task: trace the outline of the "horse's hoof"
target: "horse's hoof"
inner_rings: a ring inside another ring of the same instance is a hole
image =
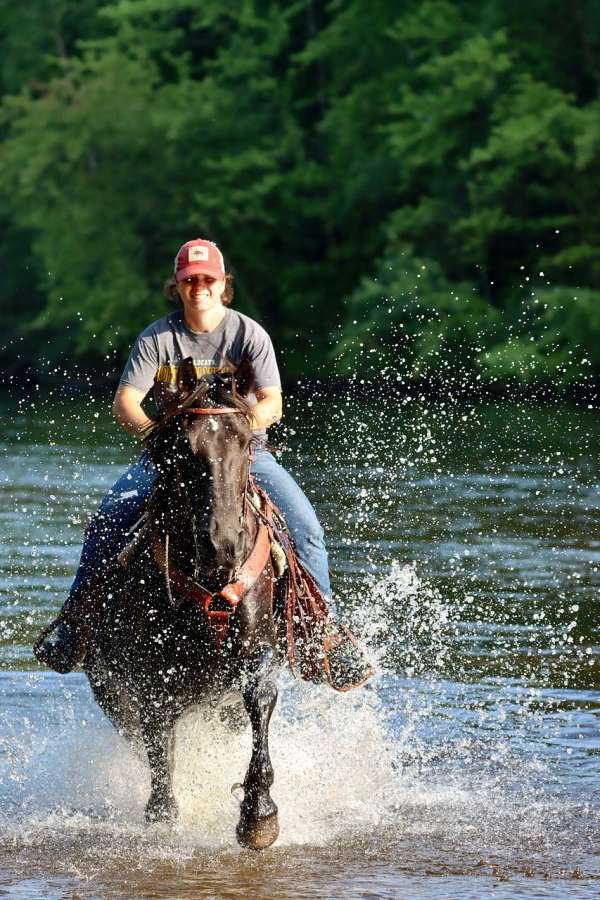
[[[278,814],[275,812],[267,816],[253,820],[241,817],[236,830],[237,839],[240,845],[245,848],[255,850],[262,850],[271,846],[276,840],[279,834]]]
[[[170,823],[177,819],[178,813],[177,803],[173,797],[165,798],[155,798],[151,797],[146,806],[145,813],[145,821],[147,824],[164,823]]]

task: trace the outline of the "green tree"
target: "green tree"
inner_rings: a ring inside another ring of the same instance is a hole
[[[217,239],[246,272],[240,283],[249,303],[254,297],[244,282],[265,285],[264,273],[271,271],[270,284],[276,284],[269,239],[281,217],[280,171],[290,153],[289,123],[270,67],[287,32],[283,14],[279,25],[253,15],[250,3],[236,12],[236,27],[226,49],[218,41],[221,24],[212,36],[214,45],[202,64],[202,77],[191,77],[198,63],[186,50],[187,34],[211,28],[211,7],[187,3],[120,3],[103,11],[112,21],[115,35],[83,45],[80,53],[64,62],[41,96],[28,90],[4,100],[3,168],[0,185],[9,200],[13,220],[33,234],[32,249],[38,264],[38,287],[46,296],[46,306],[34,324],[53,333],[53,352],[73,345],[72,331],[76,329],[75,351],[100,359],[114,346],[123,351],[143,325],[164,310],[158,287],[169,273],[168,262],[177,246],[192,233],[202,233]],[[193,14],[185,29],[177,24],[182,13]],[[250,55],[250,45],[261,39],[261,52]]]
[[[514,0],[328,0],[247,0],[224,8],[221,0],[81,0],[47,0],[48,16],[4,0],[0,66],[0,131],[1,261],[8,272],[2,289],[9,331],[40,358],[73,353],[98,366],[114,353],[122,357],[137,331],[165,309],[159,290],[176,247],[192,234],[206,234],[224,247],[234,263],[239,307],[260,317],[273,332],[289,373],[345,371],[354,364],[374,373],[400,359],[393,341],[400,341],[405,370],[414,377],[473,378],[571,381],[580,378],[583,353],[598,373],[599,205],[600,116],[598,107],[600,12],[589,0],[519,3]],[[339,340],[343,361],[326,349]]]
[[[595,365],[599,326],[593,300],[598,289],[596,254],[598,227],[595,198],[598,166],[596,102],[580,107],[573,96],[522,71],[522,64],[503,29],[484,32],[480,23],[466,22],[458,5],[434,0],[410,11],[393,25],[393,36],[414,61],[413,69],[395,97],[388,98],[391,120],[384,126],[389,152],[397,164],[397,208],[387,215],[385,249],[373,273],[403,269],[407,244],[414,247],[414,253],[439,268],[437,282],[447,285],[441,293],[431,284],[426,305],[436,310],[449,327],[436,330],[445,343],[455,324],[462,334],[460,347],[453,347],[453,359],[489,378],[517,377],[526,381],[551,378],[564,382],[582,376],[577,360],[587,353]],[[374,301],[372,283],[362,282],[350,301],[344,341],[378,332],[368,308]],[[431,333],[428,328],[413,337],[417,368],[431,370]],[[397,301],[406,294],[398,280],[385,275],[390,295]],[[405,325],[407,306],[400,304],[390,314]],[[389,318],[381,324],[380,342],[389,343]],[[448,357],[439,352],[438,359],[447,369]]]

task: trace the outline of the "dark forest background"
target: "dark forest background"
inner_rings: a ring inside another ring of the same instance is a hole
[[[242,0],[231,5],[220,0],[0,0],[0,247],[3,362],[14,375],[32,365],[43,373],[70,360],[98,375],[117,372],[137,332],[166,311],[161,289],[179,244],[193,236],[208,236],[221,246],[235,276],[238,308],[258,318],[270,329],[288,375],[391,377],[509,383],[572,385],[599,377],[600,367],[600,4],[591,0],[318,0]]]

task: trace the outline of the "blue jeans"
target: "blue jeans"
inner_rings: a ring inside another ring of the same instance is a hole
[[[130,538],[128,531],[140,517],[157,477],[156,469],[145,451],[138,460],[115,484],[102,501],[87,529],[79,566],[71,590],[85,586],[93,576],[115,560]],[[269,451],[261,447],[253,452],[252,473],[258,485],[268,494],[283,513],[300,559],[326,597],[331,599],[331,590],[327,554],[324,541],[324,533],[311,503],[290,474],[280,465]]]

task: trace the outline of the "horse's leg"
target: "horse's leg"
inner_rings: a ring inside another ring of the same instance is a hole
[[[141,728],[150,768],[151,778],[151,793],[145,809],[145,818],[147,822],[167,822],[176,819],[178,811],[172,787],[172,780],[174,768],[175,724],[174,718],[168,715],[162,720],[156,716],[142,714],[141,721]]]
[[[277,699],[275,655],[272,648],[264,645],[255,651],[247,665],[248,681],[243,690],[243,700],[252,726],[252,754],[244,782],[244,798],[241,804],[240,818],[236,832],[238,841],[242,846],[257,850],[269,847],[276,839],[279,833],[277,807],[270,795],[270,788],[275,779],[268,746],[268,731],[271,715]]]

